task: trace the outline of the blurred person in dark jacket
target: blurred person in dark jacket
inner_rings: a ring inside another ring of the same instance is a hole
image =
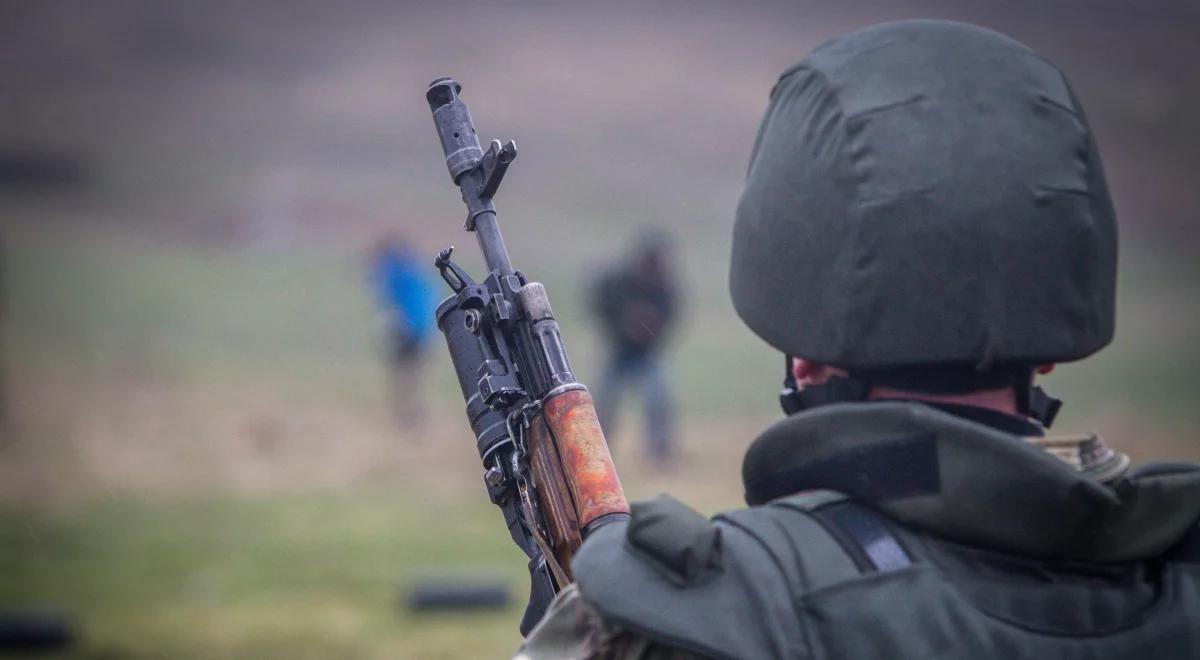
[[[370,283],[382,313],[387,341],[387,360],[392,383],[392,394],[396,413],[402,424],[422,424],[424,405],[422,375],[423,358],[430,339],[434,334],[434,309],[436,302],[432,285],[426,271],[431,270],[403,237],[392,235],[380,240],[375,246],[370,265]]]
[[[620,396],[624,390],[636,387],[645,403],[646,454],[656,467],[667,468],[674,458],[674,406],[662,359],[663,351],[678,314],[679,295],[670,258],[668,238],[664,233],[648,232],[639,237],[629,257],[614,265],[601,275],[593,291],[592,303],[607,345],[606,365],[596,395],[597,409],[602,427],[611,432],[616,422]]]

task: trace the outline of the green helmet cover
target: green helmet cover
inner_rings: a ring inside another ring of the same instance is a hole
[[[996,363],[1038,363],[1080,359],[1104,347],[1113,336],[1117,236],[1114,210],[1088,123],[1062,72],[1024,45],[992,31],[956,22],[923,20],[886,23],[850,33],[823,45],[779,78],[757,138],[734,226],[730,286],[735,308],[746,323],[767,342],[789,354],[849,369],[889,369],[931,365],[972,365],[983,370]]]

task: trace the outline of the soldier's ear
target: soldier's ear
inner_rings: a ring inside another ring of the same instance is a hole
[[[1056,368],[1056,363],[1048,363],[1039,366],[1035,368],[1036,373],[1040,375],[1046,375],[1052,372]]]
[[[808,378],[812,373],[814,365],[808,361],[802,358],[793,356],[791,359],[791,373],[796,384],[804,384],[808,382]]]
[[[814,362],[798,357],[793,357],[791,365],[792,374],[796,385],[800,388],[811,385],[819,385],[825,383],[835,376],[846,376],[845,371],[825,364]]]

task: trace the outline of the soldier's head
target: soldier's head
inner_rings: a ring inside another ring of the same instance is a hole
[[[1084,358],[1107,344],[1113,336],[1117,239],[1114,212],[1097,149],[1080,105],[1061,71],[1024,45],[989,30],[948,21],[903,21],[870,27],[833,40],[784,73],[776,84],[756,141],[734,228],[730,286],[735,308],[746,323],[767,342],[824,375],[804,405],[861,398],[878,389],[948,394],[992,390],[1014,390],[1020,411],[1038,416],[1031,375],[1039,366]]]

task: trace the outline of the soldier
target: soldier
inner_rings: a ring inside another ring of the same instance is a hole
[[[1197,658],[1200,647],[1200,467],[1160,463],[1129,472],[1127,459],[1094,438],[1063,441],[1043,438],[1058,405],[1032,383],[1054,363],[1082,359],[1109,343],[1113,334],[1116,237],[1114,212],[1097,149],[1079,103],[1059,70],[1025,46],[989,30],[945,21],[904,21],[859,30],[822,46],[779,79],[757,139],[734,227],[730,288],[737,312],[754,331],[788,356],[788,386],[782,398],[790,416],[767,429],[748,449],[742,470],[748,508],[707,519],[666,496],[634,506],[631,522],[600,527],[572,563],[578,584],[563,591],[524,645],[520,657],[917,658]]]
[[[592,303],[608,348],[606,365],[598,387],[596,405],[602,428],[613,434],[621,393],[631,385],[637,387],[645,406],[646,453],[650,463],[659,470],[670,467],[674,457],[674,408],[668,379],[662,363],[662,355],[666,342],[678,316],[679,294],[668,251],[669,247],[667,235],[647,232],[640,238],[629,256],[603,274],[594,286]]]

